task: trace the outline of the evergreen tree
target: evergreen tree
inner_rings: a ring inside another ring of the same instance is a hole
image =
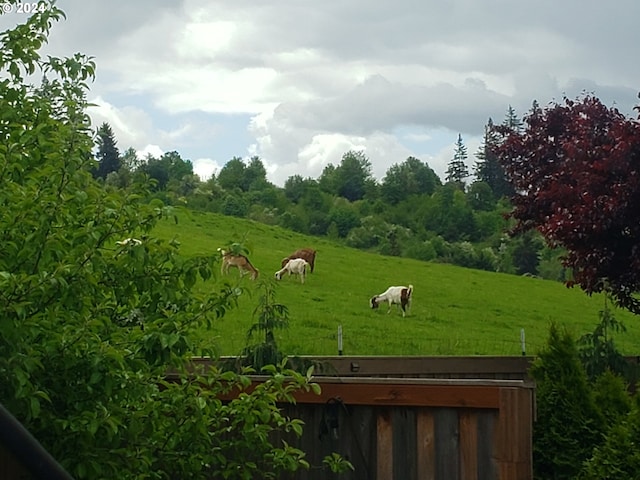
[[[475,156],[478,160],[475,166],[475,174],[478,181],[485,182],[491,189],[496,198],[509,197],[514,194],[514,189],[508,181],[503,168],[498,161],[497,155],[493,151],[499,143],[499,136],[494,127],[493,121],[490,117],[485,128],[483,142]]]
[[[547,345],[539,354],[530,371],[536,382],[537,420],[534,424],[533,441],[534,478],[539,479],[571,480],[576,478],[581,469],[583,462],[591,457],[594,447],[600,443],[604,428],[603,419],[595,401],[593,392],[589,386],[586,373],[580,361],[576,343],[568,332],[555,324],[551,324]]]
[[[112,172],[117,172],[120,168],[121,164],[119,151],[116,145],[116,142],[114,134],[110,126],[106,121],[97,129],[97,137],[96,141],[98,146],[97,159],[99,163],[97,169],[94,173],[94,177],[99,178],[106,179],[107,175]]]
[[[475,222],[472,209],[467,203],[465,194],[459,189],[457,184],[453,182],[449,182],[435,192],[420,210],[421,222],[425,229],[430,230],[441,236],[448,241],[472,240],[475,235]]]
[[[541,108],[537,100],[534,99],[532,103],[532,106],[530,111],[533,113],[538,112],[542,109]]]
[[[630,410],[620,421],[615,421],[609,430],[603,443],[595,447],[593,454],[585,463],[585,467],[581,473],[580,480],[601,479],[629,479],[637,480],[640,476],[640,450],[636,447],[640,442],[640,406],[636,400]],[[616,377],[610,373],[606,373],[600,379],[608,376],[611,382],[617,381],[622,384],[620,377]],[[618,391],[618,403],[626,401],[623,396],[625,392]],[[619,415],[619,411],[614,413]]]
[[[537,275],[540,261],[540,252],[543,247],[543,240],[537,231],[528,231],[518,236],[514,241],[512,253],[512,258],[516,273],[520,275],[527,274]]]
[[[455,147],[454,155],[448,166],[445,178],[446,182],[451,182],[459,184],[464,189],[465,179],[469,177],[469,172],[466,163],[467,157],[467,149],[463,142],[461,134],[459,134]]]
[[[467,201],[473,210],[480,211],[490,211],[494,209],[496,204],[493,192],[488,184],[482,181],[476,181],[471,184],[466,193]]]
[[[512,130],[516,133],[520,133],[523,127],[523,123],[521,119],[519,119],[514,108],[509,104],[505,118],[502,124],[503,126],[508,128]]]

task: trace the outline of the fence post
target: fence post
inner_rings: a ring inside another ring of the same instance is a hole
[[[343,346],[342,329],[342,325],[339,325],[338,328],[338,355],[342,356],[343,354]]]
[[[525,332],[524,328],[521,328],[520,336],[521,342],[521,346],[522,356],[526,356],[525,336]]]

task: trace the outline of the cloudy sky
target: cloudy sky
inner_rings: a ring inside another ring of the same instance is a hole
[[[638,60],[640,4],[637,0],[540,0],[533,2],[510,0],[398,0],[237,0],[231,1],[179,0],[58,0],[68,18],[54,26],[45,52],[66,57],[78,51],[95,57],[98,72],[89,96],[96,105],[90,112],[95,126],[105,121],[112,126],[121,152],[131,146],[141,153],[157,155],[174,150],[193,162],[195,171],[204,179],[234,157],[260,156],[272,182],[281,187],[290,175],[317,178],[328,163],[339,164],[343,154],[352,149],[363,149],[372,164],[374,177],[381,179],[390,166],[413,156],[427,162],[442,179],[459,133],[467,147],[471,171],[487,119],[502,123],[510,104],[521,117],[536,99],[541,105],[589,92],[631,117],[640,89],[640,64]],[[0,16],[1,30],[25,19],[16,12]]]

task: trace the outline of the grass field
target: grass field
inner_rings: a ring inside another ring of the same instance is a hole
[[[338,353],[337,332],[340,325],[343,332],[343,354],[348,355],[521,355],[521,332],[524,328],[526,353],[535,355],[545,344],[550,323],[556,322],[567,327],[576,337],[592,331],[599,320],[598,313],[605,305],[602,295],[587,296],[578,288],[569,289],[559,282],[462,268],[454,266],[372,254],[342,246],[325,239],[305,236],[279,228],[241,219],[177,209],[178,223],[164,219],[156,228],[153,235],[165,239],[178,238],[183,255],[214,254],[217,248],[245,237],[251,248],[250,260],[261,272],[259,281],[272,281],[282,258],[298,248],[309,246],[317,249],[316,268],[303,286],[296,277],[285,277],[278,283],[276,301],[289,307],[290,327],[275,334],[282,352],[291,355],[334,355]],[[247,329],[254,323],[253,312],[257,303],[257,283],[241,277],[232,269],[229,276],[223,278],[219,275],[196,288],[214,292],[221,281],[237,282],[246,289],[239,306],[216,323],[212,331],[203,331],[201,335],[214,336],[221,355],[237,355],[246,342]],[[413,305],[405,319],[396,307],[387,315],[386,307],[376,310],[369,308],[369,298],[390,285],[414,285]],[[640,318],[617,308],[613,314],[626,325],[628,331],[615,337],[617,348],[626,355],[638,355],[640,343]]]

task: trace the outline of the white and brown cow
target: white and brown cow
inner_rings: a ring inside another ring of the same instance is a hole
[[[380,303],[388,302],[388,313],[390,312],[393,304],[397,304],[400,308],[402,312],[402,316],[405,317],[406,311],[410,307],[411,303],[413,289],[413,285],[409,285],[408,287],[404,286],[391,286],[384,292],[378,295],[373,296],[370,300],[371,308],[375,309],[378,308]]]

